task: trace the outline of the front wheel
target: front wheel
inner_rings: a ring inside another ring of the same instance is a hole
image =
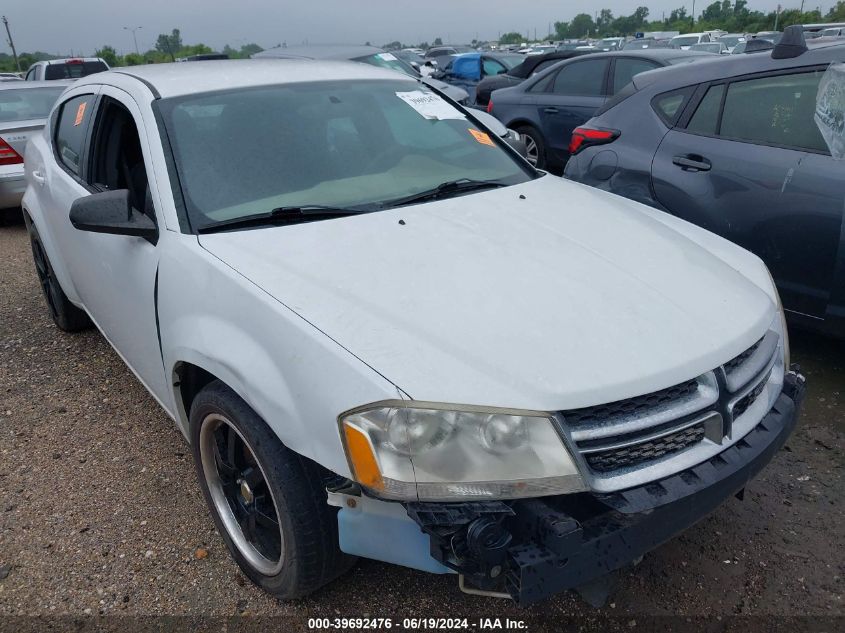
[[[192,404],[190,418],[192,448],[200,484],[216,525],[234,559],[246,575],[261,588],[281,599],[299,598],[329,582],[351,567],[355,559],[342,553],[338,546],[336,509],[327,505],[325,487],[328,472],[285,447],[261,418],[239,397],[218,380],[201,390]]]

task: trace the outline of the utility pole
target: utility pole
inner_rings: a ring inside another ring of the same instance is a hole
[[[782,8],[780,4],[778,4],[777,7],[775,24],[774,25],[774,31],[777,31],[779,19],[779,15],[781,11]]]
[[[802,0],[801,2],[800,13],[803,14],[804,12],[805,0]]]
[[[695,0],[693,0],[692,5],[692,24],[694,27],[695,21]]]
[[[2,16],[2,22],[4,23],[8,38],[8,42],[13,54],[14,61],[18,72],[21,72],[21,70],[17,54],[10,31],[8,20],[6,16]]]
[[[124,26],[123,29],[128,30],[132,32],[136,55],[140,55],[137,41],[136,32],[137,30],[142,28],[141,26],[135,27],[128,27]]]

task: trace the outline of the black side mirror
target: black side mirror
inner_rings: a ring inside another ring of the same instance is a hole
[[[69,217],[72,224],[78,230],[101,233],[139,237],[143,238],[155,244],[158,237],[158,229],[154,221],[148,216],[133,208],[130,201],[130,192],[125,189],[112,191],[107,191],[80,198],[74,201],[71,207]]]

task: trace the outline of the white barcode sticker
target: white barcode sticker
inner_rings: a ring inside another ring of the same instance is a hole
[[[465,115],[434,93],[418,90],[407,92],[396,92],[396,96],[407,103],[422,116],[427,119],[433,120],[456,119],[466,119]]]

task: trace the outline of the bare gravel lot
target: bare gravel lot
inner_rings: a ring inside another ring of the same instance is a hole
[[[608,621],[628,630],[654,616],[708,617],[752,623],[765,621],[758,616],[814,616],[799,623],[826,621],[823,630],[845,630],[845,510],[843,439],[845,432],[845,344],[804,333],[792,332],[793,361],[801,363],[810,384],[803,417],[793,438],[746,491],[744,502],[733,498],[689,531],[645,557],[640,566],[620,573],[616,592],[605,607],[595,611],[574,594],[565,594],[525,610],[504,601],[462,595],[455,580],[364,560],[350,573],[306,600],[280,604],[251,585],[230,560],[208,514],[197,485],[189,450],[180,433],[96,330],[70,336],[57,330],[49,319],[34,272],[25,227],[19,222],[0,229],[0,630],[81,630],[98,615],[141,616],[98,620],[100,625],[122,631],[155,623],[163,629],[189,620],[161,620],[151,616],[195,616],[191,629],[221,630],[216,616],[247,616],[225,620],[229,631],[243,629],[305,630],[308,617],[427,617],[512,618],[525,622],[530,630],[558,630],[559,623]],[[286,616],[272,621],[260,616]]]

